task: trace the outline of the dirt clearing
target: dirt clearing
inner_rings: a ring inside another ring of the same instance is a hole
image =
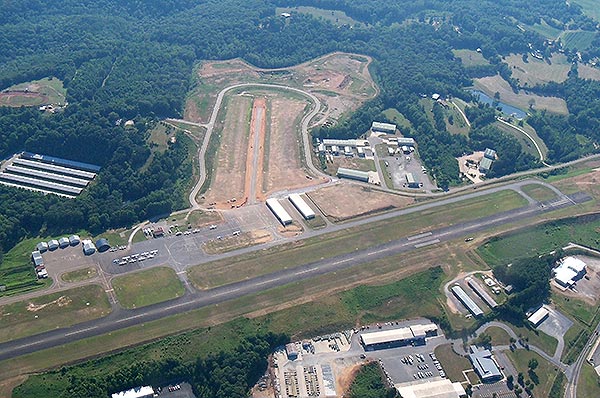
[[[300,125],[304,110],[308,103],[300,99],[291,98],[277,95],[270,97],[270,114],[267,145],[268,149],[265,153],[264,168],[265,178],[262,186],[263,198],[272,192],[284,189],[293,189],[317,184],[325,180],[311,177],[304,167],[302,160],[301,139]]]
[[[252,98],[237,95],[230,97],[222,128],[212,133],[221,135],[220,147],[216,155],[215,168],[211,185],[206,193],[204,202],[207,204],[214,203],[216,208],[227,209],[244,197],[245,181],[245,175],[247,164],[247,157],[250,108],[252,104]]]
[[[325,215],[333,221],[337,222],[398,208],[403,208],[414,203],[414,199],[373,190],[371,188],[348,183],[343,183],[334,186],[323,188],[307,194],[307,195],[319,208]]]

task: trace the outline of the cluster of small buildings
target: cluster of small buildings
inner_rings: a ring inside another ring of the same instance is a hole
[[[276,198],[271,198],[266,200],[266,205],[280,222],[284,226],[291,224],[294,220],[287,211]],[[313,219],[316,215],[313,210],[299,194],[289,194],[288,199],[292,204],[295,207],[305,220]]]
[[[361,333],[360,340],[366,350],[384,349],[409,345],[420,345],[425,344],[426,337],[430,337],[437,336],[438,332],[437,326],[431,322],[426,324],[417,324],[406,327],[372,332]]]
[[[38,277],[39,278],[47,278],[48,275],[42,253],[49,251],[54,251],[58,249],[64,249],[68,247],[74,247],[82,243],[83,247],[83,253],[86,255],[94,254],[97,250],[101,252],[108,250],[110,247],[108,240],[104,238],[97,239],[95,246],[90,239],[81,240],[79,236],[74,234],[68,237],[63,237],[46,241],[39,242],[36,246],[36,250],[31,253],[31,258]]]
[[[575,284],[575,282],[582,278],[586,273],[586,263],[575,257],[567,257],[562,259],[558,266],[553,270],[554,274],[554,280],[561,288],[569,288]]]
[[[57,240],[53,239],[47,242],[43,241],[38,243],[36,246],[36,250],[31,253],[31,258],[38,278],[47,278],[48,275],[42,254],[47,251],[53,251],[59,248],[63,249],[70,246],[75,246],[80,243],[80,239],[78,235],[72,235],[69,237],[62,237]]]
[[[372,151],[367,140],[355,139],[349,139],[345,140],[341,139],[324,139],[317,145],[317,151],[320,153],[330,157],[342,155],[342,154],[347,157],[355,157],[355,151],[358,156],[363,158],[368,157],[372,157]]]
[[[47,194],[54,194],[69,198],[73,198],[80,194],[95,177],[101,167],[85,163],[67,160],[45,155],[24,152],[14,156],[0,172],[0,183],[7,186],[18,187]]]
[[[494,161],[496,160],[496,151],[492,149],[488,148],[486,148],[484,152],[484,156],[479,163],[479,171],[484,174],[488,173],[490,170]]]
[[[484,314],[483,310],[475,302],[469,295],[460,285],[456,284],[450,289],[455,296],[466,308],[473,316],[478,317]],[[485,287],[480,284],[474,277],[466,277],[465,281],[475,294],[492,309],[496,308],[498,304],[488,292]]]

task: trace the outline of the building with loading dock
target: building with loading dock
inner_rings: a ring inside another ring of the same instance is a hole
[[[426,324],[420,324],[407,327],[371,332],[361,333],[360,340],[366,350],[372,350],[381,349],[404,346],[412,344],[420,345],[425,343],[426,337],[432,337],[437,335],[438,329],[435,324],[430,323]]]

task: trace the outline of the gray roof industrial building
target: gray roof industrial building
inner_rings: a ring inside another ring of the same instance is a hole
[[[481,379],[482,381],[487,382],[501,379],[503,376],[490,351],[486,349],[481,349],[475,346],[470,346],[470,352],[469,357],[474,369]]]
[[[395,124],[383,123],[374,121],[372,124],[371,130],[374,132],[382,132],[390,134],[394,134],[396,130],[396,126]]]
[[[339,167],[337,171],[337,176],[340,178],[344,178],[356,180],[364,182],[369,182],[369,173],[367,172],[351,169],[343,168]]]
[[[483,311],[481,309],[460,286],[456,285],[451,288],[453,293],[470,312],[476,317],[483,315]]]

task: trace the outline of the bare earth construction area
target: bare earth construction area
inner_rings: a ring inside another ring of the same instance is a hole
[[[206,121],[220,91],[241,83],[246,86],[234,88],[226,93],[215,127],[212,140],[218,140],[213,168],[213,177],[208,189],[198,202],[204,206],[224,210],[264,201],[268,196],[278,192],[305,188],[327,182],[327,178],[319,175],[306,162],[303,133],[308,123],[307,117],[311,117],[313,124],[335,123],[338,118],[355,110],[365,101],[379,93],[368,72],[369,58],[358,55],[335,53],[289,69],[266,70],[255,68],[239,60],[207,62],[202,65],[198,72],[201,84],[187,99],[185,117],[192,122],[201,123]],[[269,84],[274,87],[253,87],[248,83]]]

